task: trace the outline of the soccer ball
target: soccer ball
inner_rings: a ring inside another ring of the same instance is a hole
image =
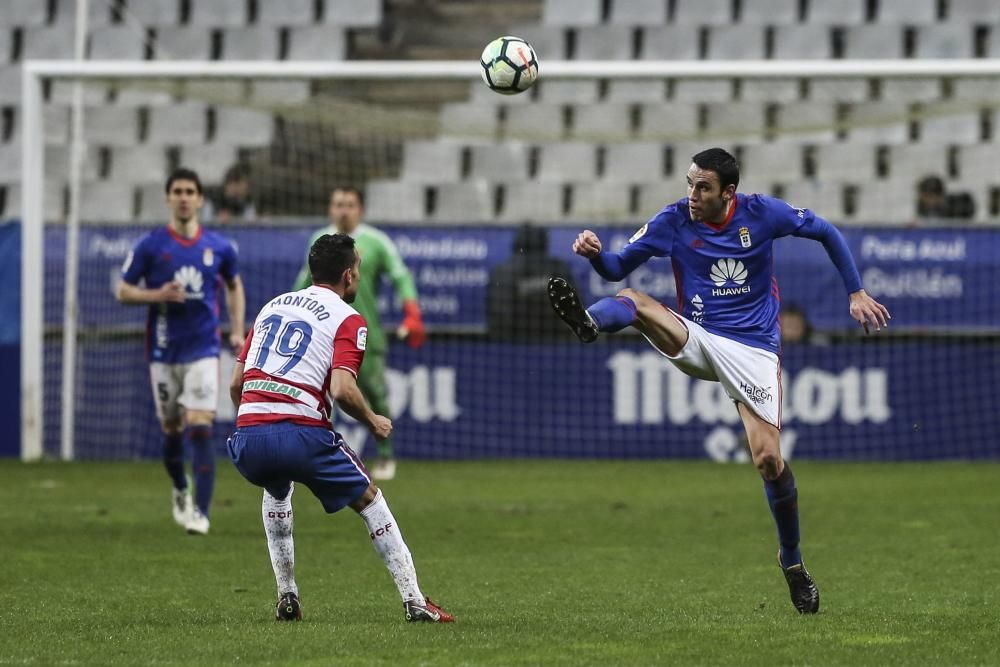
[[[485,47],[480,60],[482,78],[492,90],[505,95],[517,94],[530,88],[538,78],[538,61],[533,48],[523,39],[512,36],[503,36],[492,41]]]

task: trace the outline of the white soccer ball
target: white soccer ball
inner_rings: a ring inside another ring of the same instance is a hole
[[[482,78],[492,90],[505,95],[517,94],[530,88],[538,78],[538,63],[536,55],[530,44],[523,39],[512,36],[503,36],[492,41],[485,47],[480,60]]]

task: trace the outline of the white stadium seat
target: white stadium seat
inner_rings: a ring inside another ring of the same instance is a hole
[[[208,60],[211,55],[211,35],[209,30],[202,26],[186,26],[184,27],[162,27],[157,30],[155,43],[154,56],[156,60]]]
[[[448,103],[443,105],[439,113],[440,134],[445,137],[468,138],[490,140],[494,140],[498,133],[497,107],[468,103]]]
[[[892,25],[869,24],[871,25],[851,25],[846,27],[844,35],[844,57],[850,59],[895,59],[902,58],[904,54],[904,32],[901,27]]]
[[[614,222],[631,220],[632,217],[629,210],[630,188],[624,184],[612,182],[602,182],[575,183],[572,187],[569,210],[566,217],[571,220],[583,222]]]
[[[421,222],[427,219],[425,205],[426,188],[423,184],[405,183],[394,181],[376,180],[367,182],[365,189],[366,193],[366,204],[365,209],[366,219],[374,223],[387,222]]]
[[[714,25],[724,25],[732,21],[732,0],[673,0],[674,4],[673,9],[672,22],[681,25],[702,25],[708,22]]]
[[[609,25],[592,26],[575,29],[576,41],[576,49],[574,58],[578,60],[627,60],[633,58],[633,29],[627,26]]]
[[[613,24],[628,25],[654,25],[667,23],[667,16],[668,2],[664,0],[612,0],[610,7],[609,22]]]
[[[125,17],[133,19],[146,26],[177,26],[180,22],[180,3],[161,0],[127,0]]]
[[[884,102],[857,103],[849,108],[845,124],[849,140],[853,142],[876,144],[900,144],[909,141],[910,109],[908,103]]]
[[[946,146],[926,144],[903,144],[889,147],[888,160],[888,177],[893,180],[903,180],[914,181],[927,175],[947,176],[949,169],[948,150]]]
[[[665,177],[665,147],[659,143],[649,142],[635,143],[613,143],[608,145],[605,151],[604,164],[602,179],[617,183],[637,183]]]
[[[543,7],[542,22],[549,26],[579,26],[596,25],[600,23],[602,17],[601,0],[545,0]]]
[[[590,180],[596,178],[597,168],[597,154],[595,144],[580,142],[564,142],[566,143],[546,144],[540,146],[538,170],[537,179],[543,182],[561,182]]]
[[[106,144],[112,146],[132,146],[138,141],[139,125],[139,119],[137,110],[127,107],[119,107],[105,106],[87,109],[84,116],[84,140],[89,143]]]
[[[938,0],[879,0],[877,7],[876,22],[884,24],[902,24],[906,25],[927,24],[933,24],[937,22],[938,6]],[[967,0],[958,0],[958,2],[953,1],[951,5],[961,4]]]
[[[197,1],[190,4],[190,11],[189,24],[210,27],[238,27],[246,24],[248,18],[247,13],[248,5],[245,0],[213,0],[209,2]]]
[[[400,177],[402,181],[413,183],[456,182],[461,179],[461,145],[452,141],[430,140],[409,141],[404,144],[403,158]]]
[[[167,172],[167,161],[164,149],[158,146],[141,145],[139,146],[115,147],[111,152],[111,168],[108,180],[131,184],[138,184],[163,178]]]
[[[608,82],[607,99],[611,102],[663,102],[666,97],[666,82],[662,80],[618,79],[614,79]]]
[[[830,28],[825,25],[778,25],[773,28],[773,50],[772,55],[774,59],[783,60],[824,59],[830,58],[832,54],[832,40]]]
[[[974,29],[968,25],[958,24],[941,24],[929,26],[921,26],[917,28],[915,56],[919,58],[972,58],[974,54]]]
[[[741,6],[740,23],[751,25],[784,25],[797,23],[799,18],[799,0],[754,0],[750,2],[744,2]]]
[[[528,180],[529,156],[528,148],[524,143],[506,142],[497,144],[474,145],[470,149],[470,178],[496,181],[519,182]]]
[[[375,27],[381,24],[383,16],[382,12],[383,0],[325,0],[323,22],[348,27]]]
[[[875,179],[877,171],[876,166],[876,152],[873,146],[851,142],[841,143],[820,144],[816,147],[815,156],[815,172],[814,177],[821,180],[841,183],[855,181],[867,181]]]
[[[919,128],[919,139],[921,143],[950,144],[974,144],[980,142],[982,124],[980,111],[976,108],[970,109],[967,104],[956,105],[955,103],[922,104],[916,111]]]
[[[141,60],[145,59],[146,40],[144,32],[140,29],[132,26],[114,26],[94,29],[90,36],[90,48],[89,55],[90,59],[111,60]]]
[[[649,26],[642,29],[641,34],[642,47],[640,57],[649,60],[692,60],[700,58],[699,30],[681,26],[665,25],[667,26]]]
[[[564,185],[555,183],[547,183],[529,182],[527,183],[513,183],[504,186],[503,206],[498,217],[498,221],[511,223],[532,222],[554,222],[564,220],[563,209],[563,199]]]
[[[745,175],[759,181],[764,180],[771,182],[791,181],[803,177],[803,162],[801,145],[786,142],[743,146],[740,163],[741,171],[741,179]]]
[[[598,99],[598,84],[596,80],[555,79],[539,81],[536,85],[538,100],[543,103],[564,103],[587,104],[595,103]]]
[[[739,24],[714,26],[707,29],[708,45],[708,58],[718,60],[765,59],[765,28],[756,26]]]
[[[267,26],[253,26],[251,27],[237,27],[227,28],[222,31],[222,55],[225,60],[274,60],[278,58],[279,52],[279,40],[277,28]]]
[[[484,181],[472,181],[461,183],[448,183],[440,184],[435,187],[435,207],[432,214],[434,219],[441,222],[467,222],[471,223],[489,221],[493,219],[493,199],[492,188]]]
[[[164,145],[200,145],[205,143],[206,137],[207,108],[205,104],[196,102],[189,102],[172,106],[153,108],[149,110],[146,142]]]
[[[824,218],[837,221],[843,218],[844,212],[844,203],[843,188],[842,184],[813,179],[807,180],[799,179],[783,185],[782,199],[795,207],[808,208]]]
[[[597,104],[578,106],[574,108],[572,129],[570,136],[575,139],[595,141],[626,140],[630,138],[633,133],[631,125],[632,106],[623,104]]]
[[[942,97],[942,81],[938,78],[890,78],[881,80],[881,95],[883,99],[902,102],[933,101]]]
[[[684,102],[679,101],[668,104],[646,104],[641,106],[641,122],[638,137],[642,139],[662,139],[685,140],[695,139],[699,132],[699,114],[700,105],[694,101]]]
[[[564,116],[564,109],[562,105],[551,105],[536,104],[532,105],[513,105],[505,107],[506,118],[504,127],[506,138],[530,140],[556,140],[563,137],[565,127]]]
[[[219,107],[216,111],[216,126],[213,141],[228,144],[235,144],[246,147],[255,146],[262,146],[270,143],[274,129],[274,119],[270,113],[243,108]]]
[[[341,60],[345,58],[347,53],[347,43],[343,28],[333,25],[323,25],[321,26],[302,26],[291,29],[289,33],[289,50],[287,56],[287,60]]]
[[[835,1],[825,0],[808,0],[805,19],[809,23],[828,25],[853,25],[863,23],[865,19],[865,8],[866,0],[839,0]]]
[[[260,25],[269,26],[289,26],[310,25],[315,21],[314,11],[316,7],[316,0],[283,0],[279,2],[258,2],[257,21]]]
[[[89,183],[81,192],[80,210],[79,217],[82,222],[103,223],[132,223],[135,219],[134,205],[135,201],[135,190],[134,185],[112,181]]]
[[[228,146],[215,143],[204,145],[190,145],[182,147],[179,154],[180,164],[196,171],[204,183],[212,184],[219,183],[223,181],[226,170],[237,162],[238,155],[236,146]]]

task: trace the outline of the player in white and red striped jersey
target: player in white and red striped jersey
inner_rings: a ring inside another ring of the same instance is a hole
[[[294,576],[293,517],[291,502],[294,481],[307,486],[330,514],[350,505],[364,519],[374,546],[392,575],[403,601],[406,621],[452,622],[454,618],[421,594],[412,558],[385,499],[342,436],[330,428],[331,399],[358,421],[366,425],[376,438],[386,438],[393,428],[390,419],[373,412],[356,385],[368,335],[364,319],[350,305],[358,288],[360,259],[351,236],[335,234],[322,236],[310,247],[309,262],[313,283],[309,288],[277,296],[261,309],[237,361],[230,386],[231,397],[238,410],[237,431],[228,441],[229,454],[240,472],[249,482],[264,488],[262,511],[267,541],[278,590],[277,620],[301,620],[301,608]]]

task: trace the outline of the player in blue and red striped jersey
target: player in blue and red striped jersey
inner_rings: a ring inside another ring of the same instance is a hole
[[[153,230],[140,239],[125,261],[116,294],[121,303],[148,305],[147,352],[156,410],[164,436],[164,464],[173,482],[172,504],[174,520],[193,534],[206,534],[215,475],[212,426],[218,401],[220,337],[219,296],[224,289],[230,325],[229,343],[237,352],[243,344],[245,299],[234,246],[222,236],[204,229],[199,222],[199,210],[204,202],[201,183],[196,172],[180,168],[170,175],[166,184],[166,202],[170,211],[170,224]],[[191,442],[195,496],[193,504],[184,467],[184,437],[185,427]]]
[[[772,241],[788,234],[820,241],[843,278],[849,297],[849,313],[868,332],[871,325],[877,330],[887,325],[889,311],[866,293],[848,247],[837,229],[810,211],[764,195],[736,193],[740,172],[734,156],[717,147],[696,154],[687,173],[687,197],[663,208],[617,253],[605,252],[599,239],[591,230],[580,233],[572,246],[575,253],[589,259],[594,269],[606,280],[619,281],[652,257],[670,257],[678,287],[679,304],[676,312],[637,290],[627,289],[584,310],[574,289],[563,278],[550,278],[549,293],[554,310],[584,342],[593,342],[600,332],[616,332],[632,325],[644,335],[653,347],[689,376],[721,383],[735,404],[745,428],[754,463],[763,478],[768,503],[777,526],[780,564],[794,605],[800,613],[815,613],[819,608],[819,591],[803,564],[799,546],[798,494],[791,468],[782,457],[779,444],[781,397],[777,284],[773,273]]]
[[[372,411],[356,383],[369,337],[365,321],[351,305],[358,290],[361,258],[349,234],[321,235],[310,247],[308,261],[312,285],[274,298],[261,309],[234,368],[229,394],[238,410],[237,431],[229,440],[229,453],[240,473],[250,482],[264,488],[262,510],[266,538],[278,589],[277,620],[301,620],[302,614],[294,573],[293,514],[292,507],[293,481],[306,485],[330,514],[350,505],[366,522],[373,545],[387,567],[402,598],[406,621],[451,622],[453,617],[421,594],[410,552],[381,491],[339,433],[330,430],[331,397],[350,415],[368,427],[376,439],[384,439],[392,432],[391,420]]]

